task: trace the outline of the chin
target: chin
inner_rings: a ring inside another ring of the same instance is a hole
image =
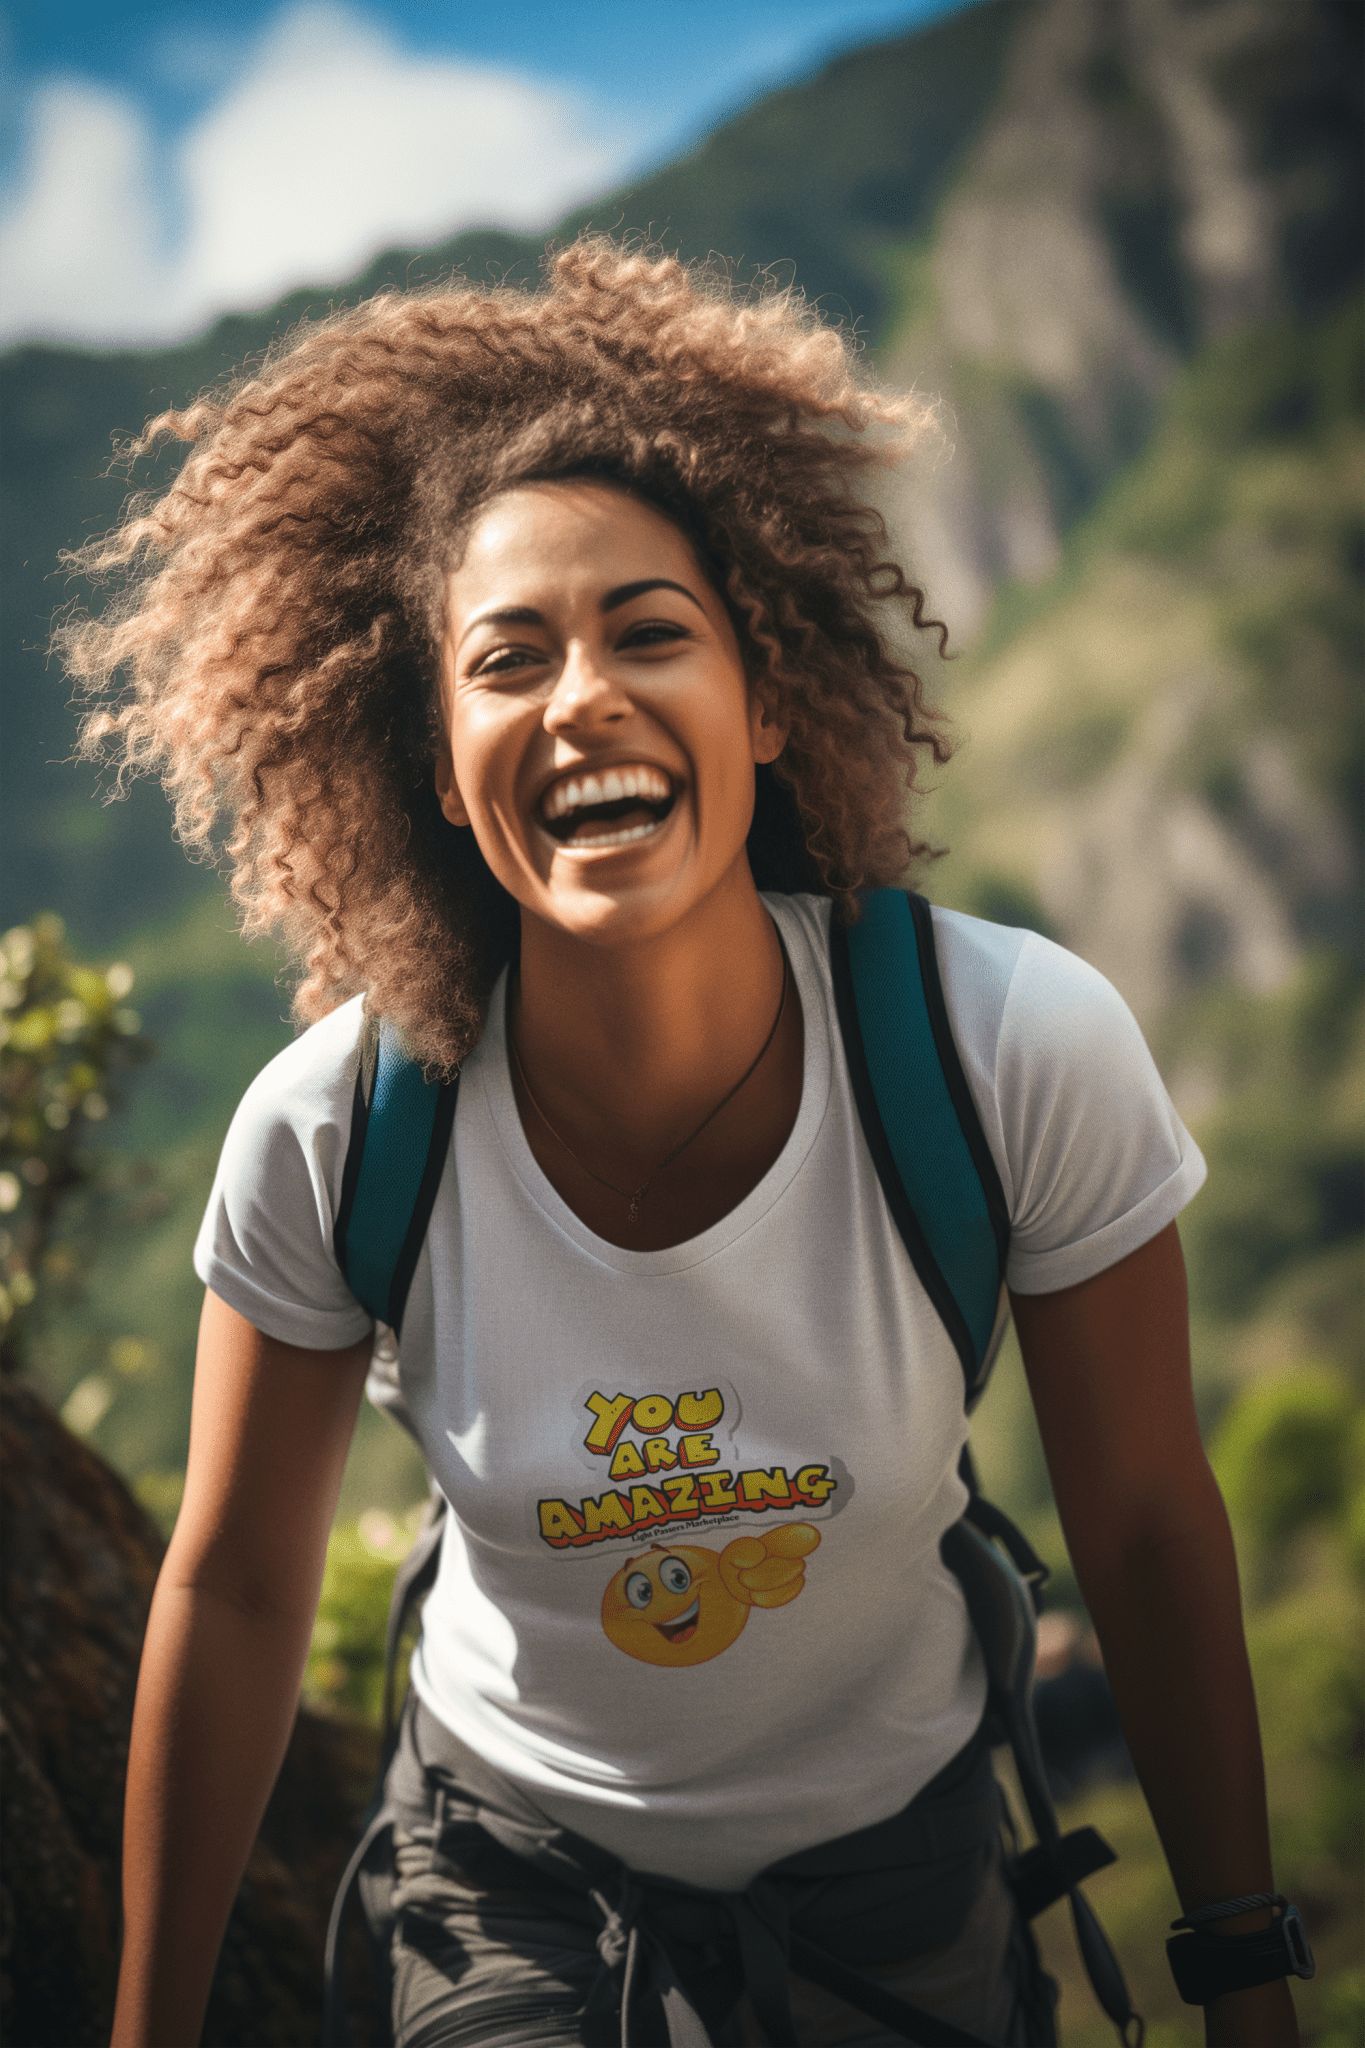
[[[648,873],[649,863],[642,858],[594,860],[561,855],[536,894],[536,902],[524,906],[543,923],[593,946],[627,943],[656,937],[684,921],[715,885],[699,888],[694,876],[681,877],[671,862],[668,874]]]

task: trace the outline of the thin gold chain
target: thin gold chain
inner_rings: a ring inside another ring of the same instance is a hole
[[[628,1220],[635,1221],[641,1205],[658,1175],[674,1162],[741,1090],[763,1061],[775,1038],[784,1013],[789,979],[789,965],[784,947],[782,954],[783,974],[779,1003],[773,1023],[757,1056],[732,1088],[721,1098],[697,1127],[655,1167],[646,1181],[633,1191],[623,1190],[587,1165],[549,1119],[530,1086],[514,1033],[508,1032],[508,1042],[525,1092],[535,1112],[551,1135],[581,1170],[596,1182],[628,1203]]]

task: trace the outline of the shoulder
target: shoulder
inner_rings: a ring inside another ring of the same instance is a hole
[[[350,1292],[335,1260],[332,1237],[349,1137],[362,1027],[362,1002],[356,998],[309,1029],[265,1067],[246,1092],[229,1129],[196,1246],[195,1269],[210,1288],[265,1334],[309,1348],[336,1348],[355,1341],[370,1328],[370,1318]]]
[[[276,1152],[282,1143],[299,1145],[315,1156],[325,1133],[349,1133],[363,1022],[363,998],[356,997],[304,1031],[264,1067],[245,1091],[229,1132],[226,1151]]]
[[[1051,1067],[1075,1058],[1083,1062],[1121,1045],[1142,1044],[1141,1033],[1123,997],[1100,972],[1076,954],[1031,930],[1000,925],[936,906],[932,909],[935,945],[948,1016],[960,1054],[997,1073],[1002,1051],[1016,1058],[1034,1053]]]
[[[1028,929],[997,924],[953,910],[932,906],[935,952],[951,1034],[979,1107],[1001,1087],[1017,1086],[1028,1069],[1042,1069],[1053,1082],[1069,1068],[1100,1068],[1117,1052],[1148,1059],[1139,1028],[1121,995],[1094,967],[1064,947]],[[764,897],[786,939],[800,938],[826,969],[830,952],[831,900],[809,895]]]
[[[1188,1202],[1205,1177],[1202,1158],[1171,1104],[1140,1028],[1120,993],[1089,963],[1039,935],[935,909],[934,928],[945,1002],[958,1052],[1006,1193],[1012,1228],[1008,1280],[1015,1292],[1049,1292],[1087,1279],[1155,1236]]]

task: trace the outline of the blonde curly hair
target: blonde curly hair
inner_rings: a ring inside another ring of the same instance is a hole
[[[152,422],[126,452],[132,460],[175,438],[194,446],[166,494],[133,500],[117,528],[65,559],[118,588],[102,616],[67,620],[54,642],[89,698],[80,747],[130,773],[160,771],[188,848],[225,852],[246,932],[280,928],[303,970],[294,1008],[310,1022],[356,992],[403,1029],[426,1062],[447,1071],[477,1042],[493,980],[516,946],[517,912],[472,841],[442,818],[433,786],[445,582],[480,507],[517,482],[592,476],[638,494],[679,525],[729,608],[749,676],[790,734],[775,768],[761,769],[749,852],[760,887],[819,889],[856,916],[856,892],[897,878],[919,852],[902,820],[920,752],[947,759],[941,723],[887,637],[889,598],[924,627],[924,595],[886,555],[886,525],[857,487],[923,425],[923,408],[876,394],[856,373],[850,344],[790,291],[735,291],[724,276],[585,235],[552,260],[540,291],[457,283],[415,294],[389,293],[296,330],[254,373]]]

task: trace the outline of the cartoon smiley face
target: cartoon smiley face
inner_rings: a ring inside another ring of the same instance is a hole
[[[748,1604],[732,1596],[720,1577],[718,1553],[698,1547],[675,1546],[665,1550],[658,1548],[628,1561],[608,1584],[602,1602],[602,1626],[611,1641],[629,1656],[660,1666],[685,1666],[704,1662],[724,1651],[736,1640],[748,1617]]]
[[[604,1631],[616,1647],[637,1660],[663,1667],[681,1667],[703,1663],[729,1649],[745,1627],[751,1608],[785,1605],[798,1596],[804,1582],[804,1559],[820,1542],[818,1531],[806,1524],[787,1524],[761,1536],[735,1539],[720,1554],[701,1546],[658,1546],[627,1561],[607,1585],[600,1610]]]

